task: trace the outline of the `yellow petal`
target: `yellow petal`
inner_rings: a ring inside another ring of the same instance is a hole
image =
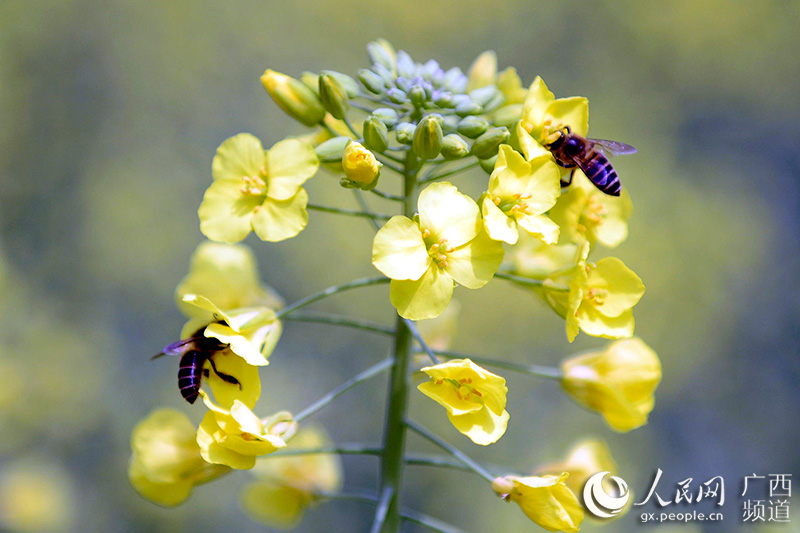
[[[484,405],[478,402],[466,400],[458,396],[456,386],[448,381],[438,384],[433,380],[419,384],[418,389],[424,394],[438,403],[446,409],[448,414],[461,415],[477,411],[484,409]]]
[[[418,204],[420,223],[420,227],[431,232],[429,242],[434,243],[444,238],[447,242],[448,246],[457,247],[472,239],[481,231],[482,227],[479,208],[473,199],[459,192],[456,187],[447,182],[438,182],[430,185],[420,193]]]
[[[585,305],[580,308],[578,317],[577,319],[581,329],[588,334],[593,336],[612,339],[632,337],[634,330],[634,319],[632,310],[628,310],[616,317],[609,317],[602,314],[594,307]]]
[[[557,99],[549,104],[545,112],[545,120],[550,119],[553,124],[563,124],[569,126],[572,132],[582,136],[586,136],[588,131],[588,100],[583,97],[571,97],[569,98]]]
[[[475,412],[457,416],[448,413],[448,418],[456,429],[468,437],[475,443],[484,446],[494,443],[502,437],[505,433],[510,415],[505,409],[499,416],[484,406],[484,408]]]
[[[234,180],[239,184],[243,178],[258,175],[265,164],[265,154],[260,140],[248,133],[242,133],[226,139],[218,148],[212,163],[212,172],[214,180]]]
[[[213,359],[216,368],[219,372],[235,378],[240,384],[228,383],[219,377],[215,371],[211,369],[208,377],[205,381],[211,389],[217,402],[225,409],[230,409],[236,399],[237,400],[252,408],[260,396],[261,390],[261,384],[257,367],[246,363],[244,359],[227,350],[215,353]]]
[[[372,260],[375,267],[388,277],[399,280],[418,280],[428,268],[431,262],[419,226],[409,219],[403,216],[394,216],[377,232],[373,244],[373,256]]]
[[[297,139],[286,139],[275,144],[267,153],[267,174],[268,186],[267,193],[269,197],[278,200],[288,200],[295,196],[304,182],[314,175],[319,167],[319,163],[314,150],[310,145]]]
[[[247,456],[236,452],[231,449],[220,444],[214,436],[218,436],[220,440],[224,437],[217,424],[214,413],[210,411],[206,413],[197,431],[197,443],[200,447],[201,455],[206,462],[217,464],[223,464],[236,469],[251,469],[255,464],[255,456]]]
[[[515,219],[508,216],[496,206],[489,196],[484,196],[481,203],[485,229],[488,234],[493,240],[502,241],[514,245],[518,240],[519,236]]]
[[[444,268],[445,272],[461,285],[471,289],[476,289],[482,287],[492,279],[503,260],[504,250],[501,243],[490,238],[485,232],[481,232],[478,236],[462,246],[447,254],[447,263]]]
[[[467,92],[494,84],[497,73],[497,56],[495,52],[491,50],[487,50],[480,54],[473,62],[468,71],[468,79]]]
[[[232,244],[242,240],[251,232],[251,220],[254,210],[261,202],[263,198],[257,195],[245,195],[241,193],[241,180],[216,180],[206,191],[198,211],[201,232],[211,240]]]
[[[451,299],[454,287],[452,279],[433,264],[418,280],[392,280],[390,284],[390,300],[400,316],[413,320],[419,320],[437,317],[446,309]]]
[[[558,242],[560,229],[558,225],[545,215],[517,215],[516,220],[517,224],[525,230],[529,234],[539,239],[548,244],[554,244]]]
[[[571,533],[578,532],[584,516],[584,512],[577,498],[565,484],[567,473],[559,477],[553,476],[533,476],[525,478],[513,478],[519,494],[511,493],[511,499],[516,502],[527,516],[538,525],[549,531],[561,531]]]
[[[524,128],[523,121],[517,122],[512,131],[512,136],[510,142],[515,148],[519,149],[528,161],[532,160],[538,157],[545,156],[552,157],[549,151],[536,141]]]
[[[306,208],[308,201],[308,196],[305,190],[300,188],[296,195],[286,200],[278,200],[267,197],[259,209],[255,211],[252,217],[252,226],[258,236],[264,241],[277,242],[293,237],[300,233],[306,226],[308,219]]]
[[[147,475],[147,471],[139,461],[132,460],[129,465],[128,474],[130,482],[139,494],[145,498],[153,502],[166,507],[174,507],[185,501],[189,496],[194,485],[189,479],[180,479],[170,482],[161,482],[150,479]]]
[[[554,95],[547,87],[541,77],[537,76],[531,85],[526,96],[523,107],[522,118],[523,122],[530,126],[535,125],[540,131],[543,120],[544,114],[549,104],[555,99]]]
[[[599,312],[610,317],[618,316],[636,305],[644,294],[645,288],[640,278],[620,260],[614,257],[604,258],[597,262],[596,268],[590,269],[588,283],[590,287],[608,290],[608,294],[604,299],[602,304],[596,307]]]
[[[303,516],[305,510],[312,501],[312,497],[306,492],[289,486],[267,483],[256,483],[246,486],[243,492],[241,502],[244,509],[251,518],[268,526],[283,529],[291,529],[299,523]]]

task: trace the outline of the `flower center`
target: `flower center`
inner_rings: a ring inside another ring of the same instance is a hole
[[[476,388],[472,384],[472,378],[463,378],[459,380],[451,379],[443,379],[436,380],[436,385],[441,385],[446,381],[455,388],[458,399],[466,401],[470,401],[473,396],[478,397],[471,400],[474,402],[479,402],[478,398],[482,398],[483,394]]]
[[[422,234],[427,246],[428,253],[440,269],[447,268],[447,254],[454,251],[456,247],[449,246],[446,239],[442,238],[437,242],[429,243],[429,241],[431,234],[430,230],[425,229]]]
[[[243,176],[242,178],[243,184],[241,190],[242,194],[250,196],[258,196],[265,195],[267,191],[267,173],[265,168],[262,166],[258,174],[251,176]]]
[[[585,300],[594,301],[595,305],[599,306],[603,305],[605,300],[608,295],[608,291],[605,289],[589,288],[584,299]]]
[[[542,124],[542,131],[538,140],[544,147],[552,144],[560,138],[563,134],[563,130],[567,127],[562,123],[554,124],[551,119],[547,119]]]
[[[606,207],[593,195],[587,199],[583,209],[582,209],[577,226],[578,231],[585,234],[588,229],[593,229],[602,223],[608,214]]]
[[[511,197],[504,199],[498,196],[493,198],[493,202],[508,216],[512,216],[517,213],[530,214],[530,207],[527,201],[533,197],[530,193],[517,193]]]

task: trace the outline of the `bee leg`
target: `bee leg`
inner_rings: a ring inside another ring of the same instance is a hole
[[[567,181],[561,181],[561,186],[564,187],[568,187],[572,182],[574,176],[575,170],[575,168],[573,168],[568,177]]]
[[[218,371],[212,358],[207,359],[211,363],[212,368],[219,378],[228,383],[238,385],[240,390],[242,389],[242,385],[235,377]],[[208,376],[208,371],[206,368],[206,376]]]

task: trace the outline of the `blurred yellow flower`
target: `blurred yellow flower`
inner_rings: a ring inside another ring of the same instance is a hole
[[[297,235],[306,225],[308,218],[306,207],[309,198],[301,185],[316,173],[319,163],[313,148],[309,145],[297,139],[287,139],[277,143],[265,153],[260,141],[251,134],[242,133],[228,139],[221,144],[212,162],[213,183],[206,192],[198,212],[201,223],[201,231],[211,240],[232,243],[241,242],[252,230],[264,241],[280,241]]]
[[[512,244],[517,243],[519,236],[519,228],[551,245],[558,241],[559,226],[544,214],[555,205],[560,192],[559,171],[551,156],[543,156],[528,162],[508,145],[500,145],[498,157],[489,182],[488,190],[481,198],[482,213],[486,230],[492,239]]]
[[[522,477],[510,476],[496,478],[492,484],[493,489],[507,501],[512,501],[518,504],[527,517],[543,528],[549,531],[578,532],[584,517],[583,509],[574,493],[567,486],[565,482],[569,475],[565,472],[558,476],[551,475]]]
[[[277,343],[282,330],[281,324],[276,318],[273,310],[265,306],[226,310],[221,309],[206,297],[195,294],[185,294],[181,300],[193,316],[183,328],[181,338],[186,339],[203,331],[203,336],[217,339],[220,343],[229,345],[230,350],[241,357],[251,365],[262,366],[269,364],[267,359]]]
[[[469,359],[460,359],[420,369],[430,377],[430,381],[420,384],[417,389],[444,407],[453,426],[477,444],[486,446],[495,442],[506,432],[509,416],[505,409],[507,389],[505,379],[488,371],[477,365]]]
[[[511,249],[511,260],[514,272],[522,276],[534,279],[543,279],[557,270],[569,269],[575,265],[578,257],[578,246],[574,244],[548,245],[539,240],[523,234],[516,246]]]
[[[444,311],[451,299],[455,282],[472,289],[480,288],[490,281],[502,261],[503,249],[500,243],[489,238],[482,228],[479,208],[473,199],[461,193],[451,183],[441,182],[430,185],[420,194],[418,202],[419,215],[417,222],[403,216],[392,217],[376,234],[373,245],[373,265],[392,280],[390,288],[390,300],[401,316],[414,320],[434,318]]]
[[[184,314],[190,317],[197,316],[197,310],[195,306],[183,302],[182,297],[188,294],[201,294],[221,309],[228,310],[261,305],[274,309],[280,308],[283,304],[281,297],[271,288],[260,281],[258,267],[252,250],[244,244],[231,245],[206,241],[199,245],[192,256],[189,272],[178,285],[175,295],[178,306]]]
[[[497,74],[497,69],[498,61],[496,53],[491,49],[480,54],[474,61],[469,68],[467,75],[468,77],[467,92],[494,84]]]
[[[626,239],[628,234],[627,220],[631,217],[633,207],[629,194],[623,188],[621,195],[617,197],[602,193],[588,180],[582,172],[576,172],[572,183],[567,192],[562,195],[549,213],[550,218],[561,227],[561,243],[580,243],[587,242],[592,246],[596,241],[610,248],[616,247]]]
[[[654,393],[662,377],[661,365],[658,357],[654,351],[638,338],[633,338],[612,342],[605,350],[576,356],[563,362],[561,368],[563,373],[562,384],[565,391],[579,404],[592,410],[599,412],[613,429],[620,432],[626,432],[646,424],[648,415],[654,406]]]
[[[132,454],[128,472],[130,481],[139,494],[152,502],[165,506],[176,506],[187,499],[194,485],[208,481],[228,471],[227,467],[208,464],[201,456],[199,447],[196,441],[196,429],[185,415],[172,409],[159,409],[154,411],[134,428],[131,440]]]
[[[269,457],[258,461],[253,471],[259,480],[245,487],[242,496],[242,507],[255,520],[268,526],[284,529],[292,528],[300,522],[306,509],[317,501],[320,493],[334,493],[340,490],[342,483],[342,467],[340,457],[335,454],[311,454],[285,457]],[[320,448],[331,444],[326,434],[320,428],[310,427],[299,431],[286,450],[300,450]]]
[[[36,532],[65,532],[74,530],[76,502],[74,497],[75,491],[68,474],[60,467],[38,458],[30,458],[10,463],[6,463],[0,476],[0,527],[3,531]]]
[[[347,144],[342,157],[342,165],[346,178],[348,186],[357,187],[363,189],[369,189],[374,188],[379,176],[382,165],[376,158],[374,154],[360,143],[355,141],[352,141]]]
[[[569,476],[566,481],[567,487],[577,494],[582,491],[587,480],[593,475],[599,472],[607,471],[615,474],[618,470],[617,466],[605,441],[598,439],[588,439],[578,443],[570,450],[566,459],[561,463],[545,465],[537,469],[537,473],[548,474],[567,472]]]
[[[596,263],[586,263],[589,250],[588,244],[584,244],[580,251],[577,265],[570,269],[556,271],[548,275],[542,287],[542,292],[547,302],[555,311],[566,319],[567,337],[571,343],[581,329],[589,335],[606,338],[624,338],[632,336],[634,331],[634,319],[632,309],[643,296],[645,288],[640,278],[617,258],[603,258]]]
[[[210,463],[221,464],[237,469],[250,469],[255,465],[256,457],[266,455],[286,446],[286,441],[296,432],[297,426],[290,413],[282,411],[263,421],[256,416],[248,406],[238,400],[234,400],[229,410],[217,405],[205,394],[201,392],[204,402],[209,409],[197,430],[197,440],[202,458]]]

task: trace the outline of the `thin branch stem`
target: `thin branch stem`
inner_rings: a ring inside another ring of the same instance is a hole
[[[495,277],[528,286],[539,287],[545,287],[551,290],[561,292],[569,292],[569,287],[546,282],[546,280],[539,280],[516,275],[507,272],[499,271],[495,273]]]
[[[346,115],[343,117],[343,121],[352,134],[357,138],[361,138],[361,134],[356,130],[347,116]]]
[[[307,312],[296,312],[284,317],[284,320],[302,322],[319,323],[354,328],[389,336],[394,336],[394,328],[363,320],[330,313],[305,311]]]
[[[408,319],[404,319],[412,335],[429,357],[434,364],[439,364],[440,362],[434,351],[431,349],[423,338],[414,322]]]
[[[432,168],[418,183],[423,184],[441,179],[452,175],[457,174],[475,167],[479,165],[479,161],[477,160],[447,171],[442,172],[439,174],[435,174],[435,172],[439,167]]]
[[[353,189],[354,195],[362,211],[371,215],[371,211],[364,196],[362,191],[358,189]],[[370,218],[369,222],[370,222],[376,232],[380,226],[377,222],[375,218]]]
[[[298,423],[330,404],[334,399],[356,385],[365,381],[379,374],[390,367],[393,363],[393,358],[389,358],[363,371],[339,386],[311,405],[294,417],[294,421]]]
[[[391,218],[391,215],[377,214],[345,209],[319,205],[315,204],[308,204],[306,209],[310,209],[325,212],[350,216],[383,220],[387,220]]]
[[[401,202],[405,201],[404,197],[388,193],[375,189],[371,189],[369,192],[378,196],[385,199],[390,200]]]
[[[385,523],[390,505],[395,492],[393,486],[387,485],[382,489],[380,498],[379,499],[373,523],[371,529],[371,533],[380,533]]]
[[[407,510],[402,513],[402,519],[405,521],[412,522],[427,528],[432,531],[439,533],[463,533],[463,530],[424,513]]]
[[[356,288],[379,284],[390,283],[390,278],[382,277],[361,278],[339,285],[329,287],[317,293],[310,295],[295,302],[281,309],[276,312],[276,318],[281,318],[298,309],[317,301],[341,292]]]
[[[374,154],[376,158],[384,167],[388,168],[397,173],[401,175],[403,174],[403,170],[399,167],[381,158],[384,158],[392,161],[399,162],[398,158],[395,157],[390,154],[382,153],[384,154]]]
[[[437,355],[450,358],[463,359],[469,358],[475,362],[494,367],[506,369],[535,376],[559,381],[563,378],[563,374],[559,368],[540,365],[519,363],[512,362],[488,358],[478,355],[466,354],[453,351],[435,351]]]
[[[355,443],[304,449],[294,449],[280,450],[262,457],[258,460],[266,460],[273,458],[308,455],[326,454],[347,455],[365,455],[376,456],[381,454],[382,449],[373,445],[368,445]]]
[[[424,438],[435,444],[449,453],[474,472],[482,477],[490,483],[494,481],[495,477],[482,466],[462,452],[442,439],[421,426],[410,420],[406,419],[405,424],[409,428]]]

